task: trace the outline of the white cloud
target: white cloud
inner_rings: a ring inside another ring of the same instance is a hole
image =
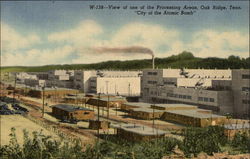
[[[45,49],[41,50],[37,49],[32,49],[25,52],[7,52],[3,54],[2,59],[2,65],[5,66],[10,66],[17,65],[22,66],[41,65],[55,64],[66,63],[70,63],[70,61],[66,58],[68,57],[74,53],[75,49],[71,46],[66,46],[58,48],[54,49]]]
[[[148,55],[135,54],[127,56],[127,54],[95,54],[88,49],[92,47],[115,47],[138,46],[147,47],[155,52],[156,57],[165,57],[182,52],[184,50],[193,52],[195,56],[202,57],[214,56],[221,57],[227,57],[230,55],[236,55],[242,57],[249,57],[249,46],[248,42],[249,36],[238,31],[228,31],[220,32],[213,30],[204,30],[194,33],[189,43],[184,43],[182,37],[182,33],[175,29],[170,29],[161,25],[146,23],[140,23],[136,22],[127,24],[115,31],[110,32],[110,31],[104,29],[101,25],[94,21],[90,20],[87,20],[82,22],[77,26],[69,30],[53,33],[49,35],[47,40],[43,41],[43,46],[56,44],[59,48],[49,49],[40,49],[32,45],[41,42],[40,38],[36,34],[22,35],[6,24],[2,24],[1,34],[3,50],[2,65],[4,66],[17,65],[38,65],[72,63],[94,63],[109,60],[121,60],[144,59],[152,58]],[[24,52],[24,48],[29,51]]]
[[[79,47],[80,46],[85,45],[91,45],[96,41],[96,37],[103,32],[102,28],[99,24],[94,21],[90,20],[88,20],[81,22],[80,25],[75,28],[66,31],[54,33],[48,36],[48,40],[51,42],[67,42]]]
[[[227,57],[231,55],[234,55],[242,57],[249,57],[249,51],[248,53],[249,47],[249,34],[244,34],[237,31],[220,32],[212,30],[204,30],[199,32],[195,33],[190,44],[187,45],[186,48],[193,52],[194,52],[195,56],[204,57],[208,57],[212,56],[217,57]]]
[[[116,47],[137,46],[141,46],[146,47],[154,51],[157,57],[158,56],[166,55],[166,52],[158,47],[163,46],[169,50],[169,51],[174,52],[175,49],[180,50],[179,46],[183,46],[182,42],[179,39],[179,32],[176,30],[171,30],[165,27],[159,25],[153,24],[134,23],[130,23],[125,25],[113,33],[105,40],[100,39],[96,38],[96,42],[91,44],[93,45],[88,45],[88,47]],[[76,59],[72,62],[86,61],[87,63],[96,62],[107,60],[122,60],[152,58],[148,55],[134,54],[135,55],[130,54],[129,56],[125,54],[117,54],[113,53],[107,54],[101,54],[100,56],[83,47],[84,43],[78,49],[78,53],[79,59]],[[87,57],[90,60],[86,60]]]
[[[15,31],[13,28],[6,24],[1,22],[1,50],[4,51],[9,50],[7,51],[20,49],[22,48],[26,48],[31,46],[34,44],[40,43],[41,41],[39,36],[33,33],[27,35],[23,35]]]
[[[154,49],[161,45],[168,45],[172,43],[172,41],[176,40],[179,34],[176,30],[169,30],[166,28],[159,25],[151,24],[135,23],[131,23],[124,26],[119,30],[116,33],[112,38],[111,40],[111,44],[121,46],[140,45]]]

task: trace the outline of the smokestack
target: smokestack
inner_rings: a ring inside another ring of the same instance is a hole
[[[152,69],[155,69],[155,65],[154,61],[155,59],[154,58],[154,54],[152,54]]]

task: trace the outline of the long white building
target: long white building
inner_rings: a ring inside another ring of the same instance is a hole
[[[220,114],[224,114],[229,113],[233,114],[239,117],[246,117],[246,110],[250,115],[249,110],[249,96],[247,92],[249,92],[249,77],[250,75],[249,70],[221,70],[213,69],[215,70],[207,69],[149,69],[147,70],[143,70],[143,74],[141,82],[141,92],[142,100],[146,102],[167,103],[183,103],[195,105],[199,106],[201,108],[209,109]]]
[[[74,74],[75,75],[74,82],[74,88],[79,89],[85,92],[86,93],[99,93],[117,95],[133,96],[137,96],[140,95],[141,88],[140,87],[140,78],[141,72],[139,71],[100,71],[92,70],[88,71],[80,70],[76,70]]]

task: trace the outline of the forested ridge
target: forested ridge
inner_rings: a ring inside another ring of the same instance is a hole
[[[196,57],[190,52],[184,51],[178,55],[174,55],[164,58],[155,58],[155,68],[182,68],[182,67],[195,69],[199,68],[210,69],[229,69],[227,68],[236,69],[250,69],[250,58],[241,58],[237,56],[232,55],[227,58],[222,58],[214,57],[202,58]],[[137,70],[149,68],[152,68],[152,59],[142,59],[144,60],[139,60],[117,61],[108,61],[90,64],[73,64],[55,65],[33,66],[16,66],[2,67],[2,72],[36,72],[52,70],[57,69],[65,69],[69,70],[84,69],[88,70],[91,69],[125,70]]]

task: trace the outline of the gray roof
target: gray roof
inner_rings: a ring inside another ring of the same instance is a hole
[[[138,102],[126,102],[128,103],[124,103],[124,104],[132,106],[145,107],[151,107],[153,105],[160,107],[167,108],[173,108],[184,107],[193,108],[197,108],[197,106],[190,105],[186,104],[154,104],[150,103]]]
[[[248,123],[244,123],[246,124],[230,124],[224,125],[225,129],[235,130],[238,129],[250,129],[250,124]]]
[[[128,103],[123,103],[130,106],[144,107],[148,107],[148,108],[153,104],[149,103],[137,102],[126,102]]]
[[[56,87],[58,88],[45,87],[45,89],[43,90],[48,91],[62,91],[71,90],[78,91],[80,90],[67,88]],[[41,91],[42,91],[42,88],[41,87],[35,88],[37,87],[28,87],[34,90]]]
[[[125,98],[117,97],[110,97],[108,100],[108,97],[104,97],[106,98],[100,98],[100,101],[108,101],[113,102],[111,101],[116,101],[127,100]],[[98,98],[92,98],[90,99],[94,99],[98,100]]]
[[[73,112],[79,110],[92,111],[94,111],[86,108],[80,107],[79,107],[71,105],[61,104],[56,105],[52,106],[53,109],[54,107],[57,108],[61,109],[68,112]]]
[[[172,108],[184,107],[193,108],[197,108],[197,106],[190,105],[186,104],[154,104],[157,106],[166,108],[170,108],[174,107]]]
[[[223,116],[222,116],[210,113],[202,113],[198,111],[208,111],[210,110],[198,109],[192,109],[190,110],[165,110],[165,112],[173,113],[174,114],[186,116],[198,118],[216,118],[225,117]]]
[[[133,108],[133,112],[134,111],[146,112],[153,113],[153,111],[156,112],[164,112],[164,110],[160,110],[154,109],[154,110],[151,108],[146,108],[148,107],[143,108],[139,107],[141,108]]]
[[[155,135],[162,135],[167,133],[167,132],[162,130],[146,126],[137,124],[133,124],[129,123],[130,124],[118,124],[114,125],[113,123],[112,127],[119,129],[119,128],[124,130],[127,131],[142,135],[152,136]]]

